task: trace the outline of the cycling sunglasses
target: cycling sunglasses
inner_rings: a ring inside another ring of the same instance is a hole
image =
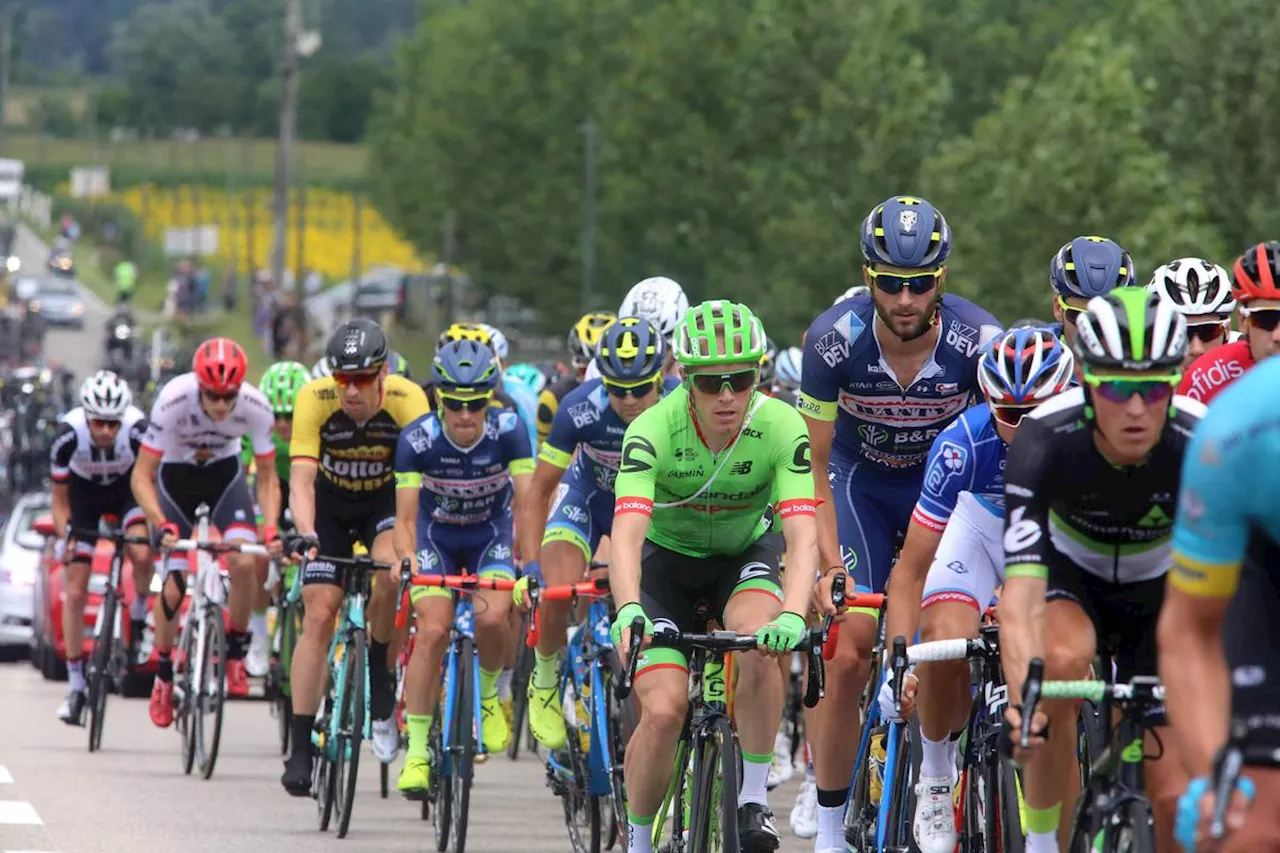
[[[1227,323],[1215,322],[1195,324],[1186,326],[1189,340],[1197,340],[1204,344],[1209,344],[1224,339],[1227,334]]]
[[[750,368],[745,370],[721,374],[705,373],[695,373],[690,376],[692,383],[697,390],[708,395],[718,395],[726,385],[736,394],[742,393],[754,388],[757,384],[758,368]]]
[[[209,390],[201,389],[200,394],[206,399],[210,401],[226,402],[230,402],[238,398],[239,389],[227,392],[216,392]]]
[[[1060,294],[1057,298],[1057,302],[1063,313],[1063,323],[1075,326],[1079,315],[1085,313],[1087,309],[1069,305]]]
[[[633,383],[621,383],[606,379],[601,380],[609,395],[619,398],[625,398],[629,396],[640,398],[645,396],[655,389],[660,380],[660,376],[656,376]]]
[[[993,418],[1000,423],[1010,427],[1018,427],[1022,419],[1033,410],[1036,406],[1010,405],[1002,405],[990,404]]]
[[[121,421],[117,420],[113,420],[96,418],[92,418],[88,421],[92,427],[103,430],[115,430],[121,428]]]
[[[874,270],[867,266],[866,272],[878,290],[889,295],[899,295],[905,286],[914,295],[925,295],[935,288],[946,268],[942,267],[929,271],[904,274],[900,273]]]
[[[492,394],[476,397],[462,397],[452,396],[441,393],[438,396],[443,407],[454,412],[466,411],[474,413],[483,411],[488,407],[492,398]]]
[[[358,388],[365,388],[377,381],[381,374],[381,370],[368,372],[334,372],[332,375],[335,383],[341,387],[345,388],[353,385]]]
[[[1250,325],[1264,332],[1271,333],[1280,325],[1280,308],[1250,310],[1242,308],[1240,313],[1249,320]]]
[[[1123,379],[1086,376],[1086,380],[1101,398],[1114,403],[1126,403],[1135,395],[1139,395],[1145,404],[1155,404],[1169,400],[1174,394],[1180,376],[1156,377],[1137,379]]]

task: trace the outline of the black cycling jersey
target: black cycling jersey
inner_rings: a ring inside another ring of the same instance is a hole
[[[1005,469],[1006,515],[1004,541],[1006,576],[1049,577],[1052,566],[1067,563],[1110,584],[1131,584],[1165,575],[1170,563],[1170,545],[1184,453],[1204,406],[1181,395],[1173,398],[1173,410],[1157,444],[1143,465],[1117,468],[1095,447],[1092,423],[1085,417],[1084,390],[1075,388],[1042,405],[1024,419],[1008,452]]]

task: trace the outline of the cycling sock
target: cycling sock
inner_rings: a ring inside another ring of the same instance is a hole
[[[429,759],[428,743],[430,730],[433,719],[433,715],[406,714],[405,718],[408,738],[407,758]]]
[[[145,621],[148,609],[148,601],[146,596],[136,595],[130,603],[130,617],[132,621]]]
[[[558,680],[558,652],[545,657],[540,651],[535,651],[535,661],[532,676],[532,682],[535,688],[540,689],[556,688]]]
[[[83,658],[67,659],[67,668],[69,685],[70,691],[80,692],[84,692],[86,687],[83,669]]]
[[[643,817],[634,815],[628,808],[627,812],[628,824],[628,840],[627,853],[652,853],[652,828],[654,816]]]
[[[395,685],[394,678],[387,666],[388,644],[371,639],[368,648],[368,660],[370,687],[370,713],[374,720],[385,720],[394,712],[395,699]]]
[[[1056,830],[1043,833],[1033,832],[1027,832],[1026,837],[1025,853],[1059,853],[1059,849]]]
[[[949,738],[945,738],[939,741],[932,740],[922,734],[922,758],[919,773],[920,777],[953,779],[956,771],[954,756]]]
[[[1028,805],[1025,810],[1027,853],[1058,853],[1057,832],[1060,820],[1061,802],[1043,809],[1034,809]]]
[[[311,735],[315,719],[315,715],[305,715],[294,712],[291,725],[291,759],[298,754],[310,754],[311,740]]]
[[[768,775],[773,759],[773,753],[759,754],[749,753],[743,749],[742,754],[743,762],[742,766],[743,770],[742,784],[738,795],[738,808],[748,803],[755,803],[767,807],[767,783]]]
[[[504,701],[509,701],[512,697],[512,693],[513,669],[508,667],[503,669],[498,681],[497,688],[500,699]]]
[[[844,834],[844,821],[845,803],[850,789],[823,789],[819,787],[817,791],[818,811],[818,833],[815,840],[815,850],[825,850],[831,848],[843,848],[846,844]]]
[[[480,696],[482,700],[487,699],[496,695],[498,677],[501,673],[501,670],[488,670],[481,666],[480,671]]]
[[[252,637],[257,637],[264,640],[267,636],[267,615],[265,610],[261,611],[254,611],[251,615],[249,623],[249,632]]]
[[[368,655],[371,677],[375,675],[384,676],[389,674],[388,661],[388,643],[370,639],[368,647]]]
[[[167,650],[158,650],[158,666],[156,678],[164,682],[172,682],[173,678],[172,649]]]
[[[227,647],[229,660],[244,660],[249,635],[244,630],[230,629],[227,634]]]

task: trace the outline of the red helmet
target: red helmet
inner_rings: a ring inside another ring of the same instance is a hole
[[[202,389],[219,393],[228,393],[238,390],[247,376],[247,359],[242,348],[229,338],[218,337],[207,340],[197,348],[193,361],[193,369],[199,385]]]
[[[1236,260],[1233,271],[1233,296],[1240,303],[1246,303],[1254,299],[1273,299],[1280,300],[1280,242],[1270,241],[1257,244],[1248,249]]]

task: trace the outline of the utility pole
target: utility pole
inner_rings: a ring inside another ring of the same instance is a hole
[[[5,110],[7,105],[10,85],[12,51],[13,19],[17,4],[10,2],[0,14],[0,154],[4,151]]]
[[[288,195],[291,182],[292,152],[295,125],[298,90],[299,39],[302,32],[302,0],[285,0],[283,91],[280,113],[273,202],[274,230],[270,266],[274,286],[279,287],[283,285],[289,208]]]
[[[585,139],[584,176],[584,201],[582,217],[582,277],[581,310],[584,314],[591,309],[596,259],[596,160],[597,126],[593,120],[589,119],[581,126]]]

